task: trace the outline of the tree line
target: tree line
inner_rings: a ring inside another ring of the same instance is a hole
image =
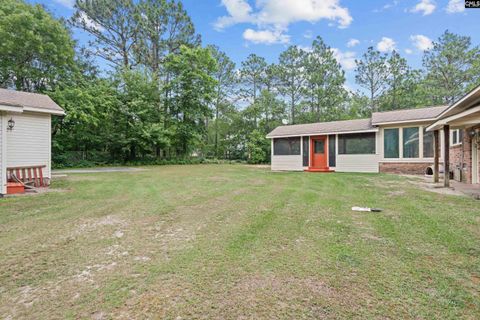
[[[42,6],[29,4],[22,0],[3,0],[0,11],[0,87],[48,94],[67,111],[67,116],[53,120],[53,159],[56,166],[85,165],[105,163],[155,163],[188,161],[193,158],[240,160],[258,163],[269,162],[270,144],[265,135],[281,123],[296,124],[368,117],[372,112],[449,104],[479,83],[480,71],[480,49],[472,44],[470,38],[445,31],[423,55],[422,69],[413,69],[399,52],[382,53],[371,47],[356,61],[355,80],[361,90],[346,89],[345,73],[334,52],[319,35],[307,50],[293,45],[281,53],[276,63],[269,63],[262,57],[251,53],[238,67],[227,55],[214,45],[204,45],[182,3],[176,0],[76,0],[74,16],[67,20],[56,18]],[[73,39],[72,28],[82,29],[88,35],[89,43],[83,46]]]

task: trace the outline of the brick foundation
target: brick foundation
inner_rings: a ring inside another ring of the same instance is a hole
[[[403,162],[380,162],[379,167],[380,172],[385,173],[405,174],[409,174],[424,175],[426,172],[427,167],[432,166],[433,162],[432,163],[424,162],[411,162],[407,163]]]

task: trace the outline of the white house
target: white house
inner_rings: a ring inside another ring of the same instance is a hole
[[[434,122],[440,114],[448,108],[447,106],[436,106],[426,108],[373,113],[371,118],[364,119],[282,126],[278,127],[266,136],[271,139],[271,170],[284,170],[328,172],[332,171],[343,172],[386,172],[423,174],[434,162],[434,132],[427,132],[426,128]]]
[[[45,95],[32,93],[21,92],[10,90],[0,89],[0,194],[7,194],[7,181],[12,171],[18,178],[33,179],[37,174],[42,176],[47,185],[51,178],[51,115],[65,115],[64,110],[57,105],[52,99]]]

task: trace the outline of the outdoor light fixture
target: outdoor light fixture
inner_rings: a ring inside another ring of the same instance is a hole
[[[15,122],[12,117],[9,121],[8,119],[8,127],[7,127],[9,131],[12,131],[15,126]]]

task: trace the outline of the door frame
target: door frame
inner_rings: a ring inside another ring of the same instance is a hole
[[[328,151],[329,153],[328,142],[328,135],[320,135],[318,136],[310,136],[310,168],[321,169],[328,169],[329,167],[329,156]],[[317,166],[314,166],[315,162],[314,161],[315,148],[314,144],[316,140],[324,140],[324,149],[325,161],[325,165],[321,167]]]

